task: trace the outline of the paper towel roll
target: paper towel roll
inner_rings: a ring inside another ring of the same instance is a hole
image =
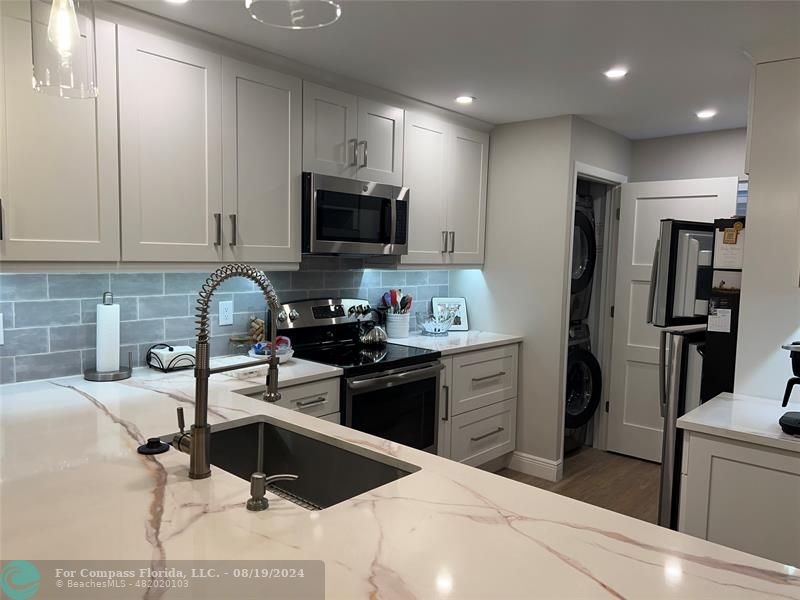
[[[100,372],[119,371],[120,363],[120,308],[118,304],[97,304],[96,331],[96,370]]]

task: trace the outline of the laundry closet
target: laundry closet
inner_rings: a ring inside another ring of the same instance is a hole
[[[595,438],[594,432],[598,411],[605,410],[603,368],[610,353],[612,306],[616,240],[616,211],[613,195],[614,185],[579,177],[576,184],[575,208],[572,247],[569,323],[566,333],[568,350],[567,356],[564,454],[573,452],[586,445],[592,446]]]

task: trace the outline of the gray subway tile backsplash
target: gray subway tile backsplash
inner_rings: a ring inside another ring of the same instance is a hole
[[[95,339],[96,305],[101,302],[103,292],[112,291],[120,308],[121,364],[127,364],[127,351],[134,352],[134,366],[143,366],[146,350],[154,344],[193,345],[196,332],[195,299],[209,273],[68,273],[0,274],[0,311],[3,315],[5,343],[0,349],[0,384],[78,374],[95,363]],[[305,257],[298,272],[277,271],[265,273],[277,290],[280,301],[284,303],[312,297],[334,296],[363,298],[375,306],[388,287],[399,287],[415,296],[414,310],[425,310],[433,296],[447,295],[449,279],[448,271],[389,271],[364,268],[364,261],[356,258]],[[211,355],[216,356],[241,351],[241,346],[230,342],[230,335],[247,333],[250,315],[265,316],[266,304],[262,294],[252,282],[238,277],[225,282],[214,295],[211,304]],[[234,325],[218,326],[219,301],[234,301]]]
[[[81,322],[81,301],[77,300],[52,300],[16,302],[14,308],[16,328],[65,325],[77,324]]]
[[[47,276],[44,274],[0,274],[0,301],[15,301],[45,299],[48,297],[47,283]]]
[[[15,376],[17,382],[59,377],[81,373],[81,351],[69,351],[25,356],[19,356],[15,358]]]
[[[110,291],[110,274],[51,274],[47,276],[49,298],[53,299],[66,298],[94,298],[101,300],[104,293]]]
[[[164,273],[112,273],[110,281],[110,291],[116,296],[140,296],[161,295],[165,293],[164,288]]]

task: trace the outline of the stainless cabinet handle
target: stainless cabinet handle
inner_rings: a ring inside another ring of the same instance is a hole
[[[450,230],[449,235],[449,253],[453,253],[454,252],[455,242],[455,232]]]
[[[214,217],[216,230],[216,233],[214,245],[219,246],[222,242],[221,219],[222,216],[221,213],[214,213]]]
[[[301,408],[304,408],[317,405],[322,404],[327,402],[327,399],[323,395],[315,399],[306,401],[296,401],[296,405]]]
[[[445,393],[445,405],[444,403],[445,411],[444,415],[442,418],[443,421],[449,421],[449,386],[444,384],[443,389]]]
[[[363,141],[358,142],[357,146],[363,146],[362,158],[362,162],[359,166],[359,168],[366,168],[368,165],[368,142],[365,140],[361,140]]]
[[[470,437],[471,441],[479,441],[504,431],[504,427],[498,427],[494,430],[478,436]]]
[[[494,374],[476,378],[472,378],[473,383],[474,382],[480,382],[499,377],[506,375],[506,372],[502,371],[499,372]]]
[[[353,139],[348,142],[352,144],[352,160],[349,164],[349,166],[354,167],[358,166],[358,141],[355,139]]]
[[[230,246],[236,246],[237,242],[237,233],[238,235],[237,226],[237,214],[233,213],[235,214],[230,214],[231,223],[232,227],[232,237],[229,243]]]
[[[4,240],[3,216],[2,198],[0,198],[0,241]]]
[[[442,231],[442,248],[441,252],[446,254],[447,250],[448,232],[446,231]]]

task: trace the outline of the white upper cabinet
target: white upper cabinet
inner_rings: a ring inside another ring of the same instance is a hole
[[[404,185],[409,188],[409,253],[401,259],[404,263],[419,264],[445,264],[447,248],[447,205],[445,201],[449,193],[447,186],[448,128],[447,124],[417,113],[407,112],[405,130],[406,151],[404,155]]]
[[[328,175],[365,180],[394,185],[402,185],[404,110],[304,81],[303,104],[303,170]]]
[[[225,59],[223,65],[223,234],[223,256],[225,260],[261,262],[300,262],[300,247],[302,100],[302,80],[252,65]]]
[[[378,182],[398,186],[402,185],[403,175],[403,138],[404,110],[365,99],[358,98],[358,137],[357,154],[358,164],[356,177],[361,180]]]
[[[124,27],[119,27],[119,90],[121,205],[122,215],[122,259],[129,261],[216,261],[222,258],[221,230],[222,224],[221,56],[160,37]]]
[[[451,237],[449,246],[451,264],[482,264],[484,259],[487,180],[489,135],[485,133],[454,126],[450,137],[451,151],[451,158],[449,163],[450,193],[448,200],[447,221]]]
[[[97,99],[67,100],[35,92],[31,84],[31,30],[26,3],[1,3],[3,13],[0,22],[0,197],[0,261],[115,261],[119,259],[119,213],[116,108],[116,71],[115,25],[97,20],[96,33],[99,95]],[[46,36],[47,23],[36,25],[37,35]]]
[[[409,188],[410,201],[409,252],[401,260],[405,264],[476,265],[484,263],[487,179],[489,134],[451,124],[431,116],[407,111],[405,125],[404,172],[403,185]]]
[[[310,83],[304,81],[303,88],[303,170],[334,176],[354,178],[357,168],[357,135],[358,121],[356,96]]]

